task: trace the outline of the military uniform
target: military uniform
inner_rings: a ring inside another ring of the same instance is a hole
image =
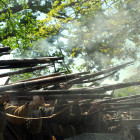
[[[5,130],[6,124],[6,115],[3,104],[0,104],[0,140],[3,140],[3,131]]]
[[[31,135],[39,134],[41,132],[42,128],[42,121],[41,119],[35,120],[28,120],[20,118],[13,117],[9,116],[7,116],[7,120],[8,124],[5,132],[5,139],[8,140],[13,140],[11,139],[15,140],[15,138],[17,139],[24,140],[28,140],[28,137],[31,137]],[[29,116],[34,117],[32,116],[31,115],[32,110],[29,109],[28,104],[27,102],[26,104],[25,104],[21,106],[6,106],[5,109],[6,113],[7,113],[21,117],[31,117]],[[40,117],[38,116],[33,116],[36,117]]]

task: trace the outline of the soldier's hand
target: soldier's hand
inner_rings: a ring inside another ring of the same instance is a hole
[[[66,84],[68,83],[62,83],[64,84],[60,84],[60,89],[67,89],[71,88],[71,85]]]
[[[33,96],[33,100],[29,103],[29,107],[38,107],[44,104],[45,100],[43,97],[37,96]]]
[[[93,102],[89,110],[91,112],[103,109],[105,106],[97,102],[98,103],[95,102],[94,104]]]

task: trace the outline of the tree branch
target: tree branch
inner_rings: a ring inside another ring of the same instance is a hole
[[[34,4],[32,2],[35,0],[29,0],[28,4],[27,2],[28,8],[25,9],[30,9],[34,11],[39,11],[44,13],[48,13],[49,12],[51,8],[46,7],[47,5],[40,6],[36,5],[32,5]],[[10,10],[12,10],[13,15],[14,14],[23,10],[24,10],[23,6],[21,5],[15,5],[14,7],[10,7],[0,12],[0,15],[5,14]],[[4,21],[0,19],[0,22]]]

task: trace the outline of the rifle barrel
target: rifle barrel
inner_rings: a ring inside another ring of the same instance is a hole
[[[129,120],[121,120],[121,125],[124,127],[128,128],[129,127],[130,128],[139,124],[140,124],[140,119],[133,119]]]
[[[77,91],[79,90],[74,91],[76,90],[34,90],[30,91],[26,92],[28,91],[13,91],[1,92],[1,94],[5,94],[5,93],[13,95],[22,96],[26,95],[28,96],[41,95],[45,96],[44,95],[50,96],[48,95],[67,95],[65,96],[70,95],[86,95],[95,96],[93,95],[100,97],[111,97],[111,95],[101,94],[92,94],[91,91],[87,91],[87,92],[81,90]]]
[[[107,105],[112,106],[117,106],[115,107],[123,106],[127,106],[125,105],[130,106],[140,106],[140,103],[107,103]]]
[[[118,71],[115,71],[113,72],[108,75],[98,78],[90,80],[78,82],[80,83],[77,84],[81,83],[85,83],[94,82],[100,80],[101,80],[110,76],[116,73]],[[88,87],[92,86],[92,84],[89,86]]]
[[[3,86],[0,86],[0,92],[2,92],[12,90],[17,90],[21,89],[25,90],[30,88],[33,89],[40,86],[45,86],[43,85],[48,86],[55,84],[57,84],[61,82],[66,82],[68,80],[78,77],[78,74],[70,74],[68,75],[63,75],[59,76],[51,77],[46,78],[37,80],[24,82],[12,84]]]
[[[16,71],[9,72],[0,74],[0,78],[3,77],[12,75],[25,73],[30,72],[37,70],[46,68],[47,66],[51,66],[51,63],[50,65],[46,65],[34,67],[29,68]]]
[[[79,75],[75,74],[68,74],[70,75],[65,75],[52,77],[38,80],[25,82],[17,83],[9,85],[4,86],[0,86],[0,92],[2,92],[16,89],[16,90],[21,88],[24,89],[31,87],[33,88],[34,87],[41,85],[49,86],[54,84],[55,83],[60,83],[60,82],[69,80],[77,77]],[[126,87],[140,85],[140,82],[131,82],[127,83],[122,83],[109,85],[105,86],[101,86],[92,88],[76,88],[71,90],[76,93],[81,92],[91,92],[92,94],[95,93],[102,93],[108,91]],[[140,96],[140,95],[134,95],[130,96],[117,98],[115,98],[111,100],[102,101],[103,103],[115,101],[122,100],[130,98],[135,98],[139,96]],[[70,90],[60,90],[61,92],[65,91],[70,92]]]
[[[55,73],[47,75],[37,77],[28,79],[26,80],[18,81],[18,83],[21,82],[34,81],[32,80],[42,79],[50,77],[54,77],[62,74],[62,73],[66,73],[66,71],[62,71],[64,72]],[[79,76],[83,74],[90,73],[88,72],[79,72],[81,73],[76,73],[77,76]],[[17,82],[16,81],[16,83],[17,83]]]
[[[70,94],[72,95],[61,95],[63,96],[57,95],[45,95],[43,96],[45,99],[46,100],[62,99],[78,99],[76,98],[85,99],[98,99],[103,98],[109,95],[84,95],[80,94],[82,95]],[[32,96],[27,96],[23,95],[25,96],[17,96],[18,100],[31,100],[32,98]]]
[[[90,79],[88,78],[93,78],[102,74],[110,72],[116,70],[126,67],[128,65],[134,63],[132,62],[128,62],[130,63],[126,63],[112,68],[110,68],[106,70],[101,71],[96,73],[87,75],[73,80],[67,82],[68,85],[75,84],[76,84],[82,81],[83,80]]]
[[[10,47],[0,47],[0,52],[6,52],[10,50]]]
[[[131,99],[139,98],[140,96],[140,95],[133,95],[129,96],[122,97],[116,98],[114,98],[110,100],[106,100],[100,102],[102,103],[110,103],[120,101]],[[125,83],[121,85],[124,85],[126,88],[126,86],[130,86],[131,84],[131,86],[135,84],[136,84],[140,85],[138,83],[140,82],[132,82],[132,84],[130,83]],[[120,104],[120,103],[119,102],[119,104]]]
[[[0,56],[5,55],[11,54],[8,52],[3,52],[1,53],[0,51]]]
[[[6,60],[0,60],[0,66],[11,65],[24,65],[35,64],[44,63],[48,63],[53,62],[58,60],[62,60],[65,58],[61,57],[44,57],[40,58],[35,58],[21,59]]]

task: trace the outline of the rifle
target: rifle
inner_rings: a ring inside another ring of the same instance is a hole
[[[132,96],[127,96],[123,97],[113,98],[110,100],[99,101],[102,103],[108,103],[106,104],[115,102],[120,101],[124,101],[125,100],[139,98],[140,96],[140,95],[130,95]],[[137,83],[139,86],[138,82],[132,82],[132,84],[130,83],[125,83],[120,85],[122,86],[125,85],[123,86],[128,86],[132,85],[133,83],[133,85]],[[120,102],[119,104],[121,105]]]
[[[136,102],[132,103],[107,103],[107,106],[111,106],[116,107],[125,106],[136,107],[140,107],[140,103],[134,103]]]
[[[55,73],[47,75],[37,77],[24,80],[16,82],[17,83],[25,82],[30,81],[32,81],[40,79],[44,79],[45,78],[58,76],[62,74],[68,72],[66,71],[62,71],[64,72]],[[81,73],[76,73],[78,77],[79,76],[83,74],[90,73],[88,72],[79,72]]]
[[[51,63],[58,60],[62,60],[65,58],[61,57],[43,57],[41,58],[35,58],[21,59],[6,60],[0,60],[0,69],[13,68],[29,67],[32,67],[38,65],[36,64]]]
[[[121,124],[122,126],[127,128],[128,126],[130,128],[139,124],[140,124],[140,119],[133,119],[129,120],[121,120]]]
[[[12,90],[18,90],[20,89],[25,90],[29,89],[27,90],[31,89],[30,90],[35,88],[37,87],[41,88],[40,87],[48,86],[59,83],[69,81],[67,80],[73,79],[79,77],[79,75],[82,73],[78,73],[76,74],[60,75],[61,76],[50,77],[42,79],[39,79],[31,81],[17,83],[9,84],[11,85],[0,86],[0,92],[2,92]]]
[[[8,52],[2,52],[1,54],[0,52],[0,56],[5,55],[11,54]]]
[[[106,70],[101,71],[96,73],[87,75],[73,80],[67,82],[68,86],[69,84],[72,85],[70,84],[75,84],[83,80],[90,79],[88,78],[93,78],[102,74],[103,74],[116,70],[126,67],[128,65],[134,63],[132,62],[128,62],[130,63],[126,63],[112,68],[110,68]]]
[[[66,75],[51,77],[38,80],[24,82],[18,83],[13,84],[4,86],[0,86],[0,92],[6,91],[23,88],[27,88],[31,86],[35,87],[35,86],[39,85],[43,85],[47,86],[51,85],[55,83],[59,83],[63,81],[67,81],[67,80],[75,78],[75,77],[79,75],[76,74],[68,74],[70,75]],[[61,92],[63,95],[63,93],[67,94],[71,92],[72,90],[74,94],[81,93],[81,95],[84,91],[85,93],[88,92],[93,94],[94,93],[101,93],[112,90],[123,88],[127,87],[132,86],[140,85],[140,82],[130,82],[128,83],[123,83],[108,85],[104,86],[100,86],[92,88],[93,87],[89,88],[90,87],[86,88],[77,88],[69,90],[57,90],[54,92]],[[140,95],[131,95],[133,96],[123,97],[118,98],[120,99],[116,98],[112,99],[111,102],[113,101],[113,102],[115,101],[122,100],[134,97],[135,98]],[[101,101],[104,103],[108,102],[110,101]],[[52,92],[54,91],[52,90],[51,90]]]
[[[82,95],[78,94],[77,95],[75,94],[71,94],[69,95],[46,95],[42,96],[46,99],[44,100],[48,100],[63,99],[67,99],[71,100],[76,99],[100,99],[106,97],[110,97],[110,95],[90,95],[92,94],[88,95],[83,94],[85,95],[80,94]],[[23,96],[19,96],[18,94],[17,98],[18,100],[22,100],[23,102],[23,100],[26,101],[32,100],[32,96],[28,95],[27,93],[25,97],[25,95]]]
[[[67,94],[67,95],[72,93],[73,94],[93,94],[102,93],[108,91],[126,87],[140,85],[140,82],[131,82],[127,83],[122,83],[109,85],[96,87],[92,88],[78,88],[67,90],[54,90],[36,91],[31,91],[27,93],[31,93],[32,95],[38,93],[38,94],[42,92],[42,95],[49,94]],[[38,80],[31,81],[12,84],[10,85],[0,86],[0,92],[3,93],[7,93],[3,91],[5,91],[21,89],[23,89],[31,87],[33,89],[35,86],[42,85],[48,86],[55,83],[59,83],[65,80],[66,81],[70,79],[74,78],[78,75],[74,74],[68,74],[70,75],[66,75],[51,77],[47,78]],[[122,100],[127,99],[133,98],[140,97],[140,95],[134,95],[130,96],[117,98],[114,98],[110,100],[105,100],[99,102],[101,103],[109,103]],[[21,94],[21,91],[20,92]]]
[[[78,78],[71,80],[68,81],[64,84],[70,85],[77,84],[85,82],[83,81],[91,78],[93,78],[102,74],[109,73],[107,72],[115,71],[107,76],[109,76],[115,73],[116,71],[116,70],[126,67],[128,65],[134,63],[132,62],[128,62],[130,63],[126,63],[112,68],[110,68],[106,70],[101,71],[93,74],[85,75],[87,76],[82,76]],[[52,87],[48,89],[55,89],[60,88],[60,85],[55,85]],[[101,78],[94,79],[89,82],[91,82],[95,81],[100,80],[104,78],[105,78],[107,77],[103,77],[100,79]],[[62,82],[61,84],[63,84]]]
[[[37,70],[46,68],[47,67],[52,66],[52,64],[48,65],[46,65],[33,67],[25,69],[14,71],[0,74],[0,79],[2,77],[9,76],[17,74],[20,74],[30,72]]]
[[[3,52],[8,52],[10,49],[10,47],[0,47],[0,53]]]

